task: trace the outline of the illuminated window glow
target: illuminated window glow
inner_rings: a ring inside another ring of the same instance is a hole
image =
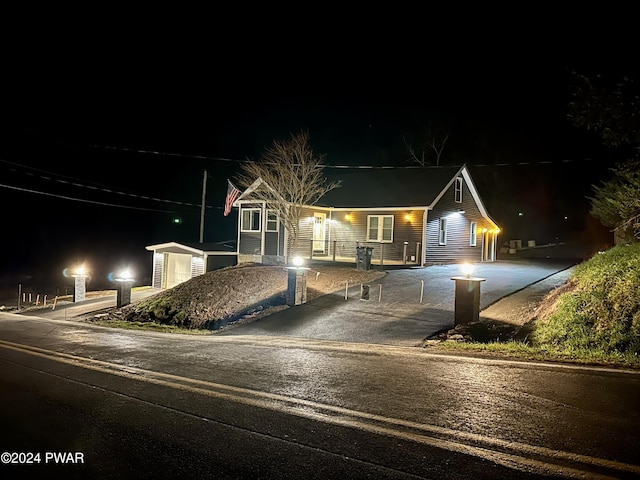
[[[393,215],[369,215],[367,218],[367,223],[368,241],[385,242],[393,242],[393,224],[394,219]]]

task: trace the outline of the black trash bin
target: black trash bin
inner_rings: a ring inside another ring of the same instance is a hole
[[[373,247],[365,247],[365,256],[364,258],[365,270],[367,270],[371,269],[371,261],[372,257]]]
[[[360,270],[367,270],[371,269],[371,262],[373,247],[363,247],[360,246],[356,247],[357,269]]]
[[[364,261],[364,247],[357,246],[356,249],[356,264],[357,270],[362,270],[364,269],[363,265]]]

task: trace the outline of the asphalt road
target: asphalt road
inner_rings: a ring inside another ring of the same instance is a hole
[[[448,479],[452,480],[574,478],[639,478],[640,418],[637,407],[640,382],[636,371],[435,355],[418,348],[260,336],[173,335],[115,329],[76,322],[0,313],[0,452],[5,463],[0,466],[2,478],[71,478],[361,479]],[[46,453],[81,455],[82,463],[45,463]],[[25,464],[28,454],[40,453],[41,464]]]
[[[435,266],[389,270],[386,276],[369,286],[369,300],[362,300],[361,285],[355,285],[347,291],[339,291],[254,321],[237,324],[221,331],[219,335],[258,335],[283,336],[338,341],[389,345],[414,346],[439,330],[454,327],[455,297],[455,283],[452,278],[460,275],[460,266],[456,265]],[[575,265],[576,259],[518,259],[477,264],[473,276],[486,279],[480,283],[479,308],[483,310],[500,302],[501,314],[516,306],[520,297],[511,296],[529,288],[536,293],[540,292],[534,286],[544,280]]]

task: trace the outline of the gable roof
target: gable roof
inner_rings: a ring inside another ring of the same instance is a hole
[[[393,169],[357,169],[345,171],[330,172],[325,176],[329,182],[341,180],[341,186],[328,192],[315,205],[326,207],[342,208],[415,207],[432,206],[450,184],[466,167],[424,167]]]
[[[231,253],[236,253],[236,240],[231,241],[213,242],[208,243],[188,242],[170,242],[147,246],[145,248],[150,251],[155,251],[159,250],[163,252],[174,253],[188,253],[200,255],[224,252]]]
[[[397,168],[345,169],[330,171],[325,176],[328,182],[341,181],[341,186],[326,193],[315,205],[319,207],[343,209],[361,208],[365,209],[386,208],[433,208],[458,176],[463,176],[471,194],[482,216],[498,227],[488,213],[467,167],[463,166]],[[263,182],[260,178],[240,196],[235,205],[247,194],[248,198],[255,188]]]

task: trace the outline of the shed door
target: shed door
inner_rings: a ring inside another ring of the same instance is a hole
[[[181,283],[191,279],[191,262],[192,256],[189,254],[168,253],[167,256],[167,260],[165,263],[165,288],[171,288]]]
[[[325,229],[326,213],[314,213],[313,238],[313,251],[318,252],[325,253]]]

